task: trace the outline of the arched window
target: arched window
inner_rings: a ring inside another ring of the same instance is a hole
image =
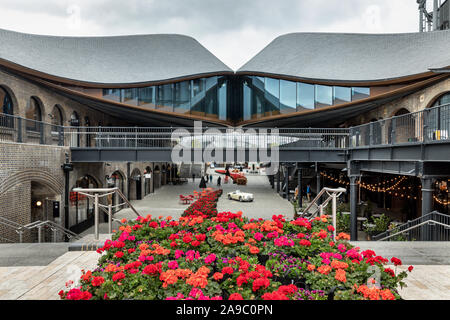
[[[27,121],[27,127],[26,125],[27,130],[32,131],[39,131],[40,127],[40,123],[38,123],[38,121],[42,121],[42,113],[41,106],[37,98],[33,97],[30,100],[25,112],[25,118],[31,121]]]
[[[52,111],[51,116],[51,123],[56,126],[60,126],[63,125],[63,117],[62,112],[60,106],[56,105],[55,105]]]
[[[12,99],[8,92],[4,89],[1,86],[0,88],[0,103],[2,104],[2,108],[1,109],[3,114],[13,115],[14,113]]]
[[[445,105],[450,104],[450,93],[447,93],[443,95],[438,99],[436,101],[432,106],[432,107],[441,106]]]
[[[77,112],[75,110],[71,115],[70,121],[70,125],[73,126],[80,126],[80,118]]]
[[[6,116],[6,115],[12,115],[14,114],[13,105],[11,97],[7,91],[1,87],[0,88],[0,107],[1,105],[0,111],[1,113],[6,114],[4,117],[4,115],[0,116],[0,126],[3,127],[13,128],[14,126],[14,119],[10,117]]]
[[[447,139],[450,135],[450,117],[449,113],[450,107],[450,92],[448,92],[439,97],[431,107],[432,108],[429,112],[427,116],[427,131],[428,139],[436,140]],[[440,108],[433,108],[438,106]]]

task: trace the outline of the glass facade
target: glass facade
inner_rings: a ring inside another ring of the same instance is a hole
[[[370,96],[370,88],[333,86],[317,85],[276,79],[267,77],[246,76],[241,79],[242,87],[242,120],[246,120],[257,119],[279,114],[287,114],[299,111],[306,110],[316,109],[329,106],[341,104],[366,98]]]
[[[277,79],[268,77],[250,76],[229,77],[223,76],[216,76],[212,77],[201,78],[149,87],[120,89],[103,89],[103,98],[145,108],[196,116],[226,121],[234,121],[258,119],[276,115],[293,113],[298,111],[315,109],[342,104],[370,97],[370,88],[318,85]],[[232,116],[230,111],[236,112]]]
[[[131,105],[141,106],[145,108],[178,113],[195,115],[213,119],[229,120],[228,113],[228,95],[229,81],[227,77],[216,77],[218,76],[171,83],[162,85],[139,88],[115,89],[103,89],[103,98]]]

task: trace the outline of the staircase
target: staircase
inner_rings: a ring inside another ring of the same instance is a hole
[[[450,241],[450,216],[434,211],[415,219],[379,234],[372,237],[374,241]]]
[[[299,211],[294,218],[301,217],[306,218],[310,220],[318,216],[323,214],[324,209],[331,201],[332,205],[332,216],[334,231],[334,238],[336,238],[336,204],[337,198],[341,196],[342,194],[346,192],[346,188],[339,188],[335,189],[329,188],[323,188],[313,200],[303,211]],[[328,197],[320,204],[318,203],[323,195]]]

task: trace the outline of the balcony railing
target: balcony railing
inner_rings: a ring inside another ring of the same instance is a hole
[[[450,104],[446,104],[439,106],[426,109],[421,111],[398,116],[350,128],[350,148],[357,148],[374,146],[395,145],[418,143],[436,143],[442,141],[448,141],[450,138]]]
[[[240,149],[264,148],[271,149],[275,148],[292,150],[299,149],[334,149],[363,148],[377,146],[449,142],[450,138],[450,104],[444,105],[349,128],[307,128],[275,128],[269,129],[212,128],[136,127],[73,127],[55,125],[0,113],[0,142],[31,143],[64,146],[75,148],[103,148],[169,149],[178,146],[203,149],[209,148]]]

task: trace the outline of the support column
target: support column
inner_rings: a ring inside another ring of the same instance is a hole
[[[423,216],[431,212],[432,212],[433,204],[433,198],[432,179],[428,178],[423,178],[421,179],[422,185],[422,190],[421,188],[422,196],[422,216]],[[429,225],[424,225],[422,228],[422,241],[429,241],[431,240],[430,227]]]
[[[280,192],[280,188],[281,172],[281,165],[278,169],[276,176],[277,177],[276,180],[276,184],[277,188],[276,189],[278,194]]]
[[[302,207],[302,169],[299,165],[298,170],[298,204],[300,210]]]
[[[285,172],[285,197],[289,202],[289,168],[287,165],[284,172]]]
[[[350,176],[350,227],[351,233],[350,231],[351,241],[356,241],[358,240],[357,219],[357,204],[358,192],[357,177],[355,176]]]
[[[322,188],[321,183],[321,177],[320,172],[318,169],[316,172],[316,178],[317,190],[317,194],[319,194]],[[321,199],[322,198],[318,199],[317,205],[321,205],[322,203]]]

